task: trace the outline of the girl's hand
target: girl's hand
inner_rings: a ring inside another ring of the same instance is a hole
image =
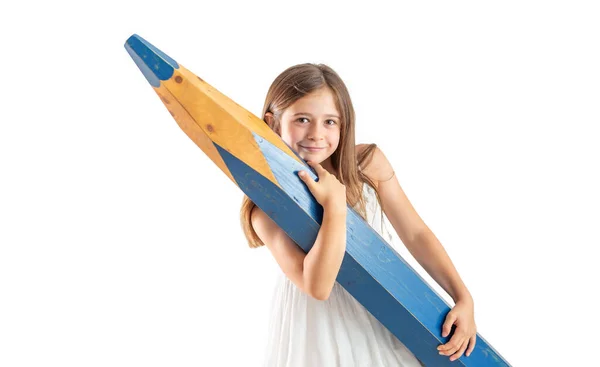
[[[449,360],[453,361],[461,357],[465,350],[467,358],[474,349],[476,341],[476,327],[474,317],[474,306],[472,301],[458,301],[446,317],[442,332],[442,337],[448,337],[453,325],[457,325],[455,331],[449,342],[444,345],[438,346],[438,350],[441,355],[451,356]]]
[[[317,201],[322,205],[324,209],[345,210],[346,208],[346,188],[343,184],[339,182],[337,178],[322,167],[319,163],[308,161],[306,162],[316,171],[319,181],[314,181],[307,172],[303,171],[298,172],[300,178],[306,185]]]

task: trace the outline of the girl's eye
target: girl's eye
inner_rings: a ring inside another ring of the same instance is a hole
[[[328,125],[332,126],[338,123],[334,120],[327,120]],[[297,119],[297,121],[302,122],[304,121],[302,120],[308,120],[308,119],[304,117],[301,117]]]

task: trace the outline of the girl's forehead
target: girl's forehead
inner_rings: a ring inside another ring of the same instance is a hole
[[[332,92],[325,88],[320,90],[319,90],[302,97],[289,106],[286,112],[294,114],[294,113],[303,112],[319,114],[325,115],[330,114],[339,116],[339,112],[336,105],[335,97]]]

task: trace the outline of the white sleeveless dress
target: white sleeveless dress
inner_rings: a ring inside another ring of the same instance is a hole
[[[328,299],[324,301],[316,300],[299,290],[278,267],[279,271],[275,286],[271,309],[271,318],[269,324],[264,367],[386,367],[390,366],[415,367],[423,366],[417,358],[392,334],[340,285],[336,282]],[[367,222],[391,245],[391,236],[384,223],[379,203],[371,186],[363,184],[363,193],[366,203]]]

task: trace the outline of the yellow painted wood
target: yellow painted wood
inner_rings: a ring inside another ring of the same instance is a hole
[[[175,98],[163,84],[157,88],[153,88],[163,103],[179,126],[186,134],[237,186],[237,183],[211,140],[204,131],[180,103]]]
[[[231,106],[216,93],[214,88],[206,83],[201,83],[199,78],[190,72],[183,74],[176,69],[174,75],[168,80],[160,82],[184,108],[196,123],[206,134],[211,140],[248,165],[275,184],[279,185],[259,147],[247,126],[236,119],[230,110],[226,110]]]
[[[180,65],[179,70],[175,70],[174,76],[178,74],[185,76],[196,86],[200,89],[206,91],[207,96],[211,97],[217,104],[221,106],[239,122],[258,135],[264,138],[284,152],[288,154],[300,163],[304,164],[281,139],[278,135],[273,132],[264,121],[259,118],[213,87],[184,67]]]
[[[240,188],[278,224],[306,252],[311,250],[323,212],[300,181],[288,179],[297,161],[304,167],[303,161],[295,155],[264,122],[216,90],[140,37],[134,34],[126,43],[126,48],[148,81],[152,85],[185,133],[232,179],[238,180]],[[451,364],[447,357],[438,356],[434,345],[446,343],[452,335],[443,338],[439,333],[444,316],[450,309],[445,302],[358,214],[348,207],[348,242],[342,266],[336,280],[420,359],[428,366],[510,366],[480,335],[473,354],[467,359],[463,358]],[[265,168],[265,155],[274,168]],[[226,135],[222,130],[221,125],[234,132]],[[280,179],[281,185],[276,182],[274,176]],[[220,157],[215,159],[215,149]]]

